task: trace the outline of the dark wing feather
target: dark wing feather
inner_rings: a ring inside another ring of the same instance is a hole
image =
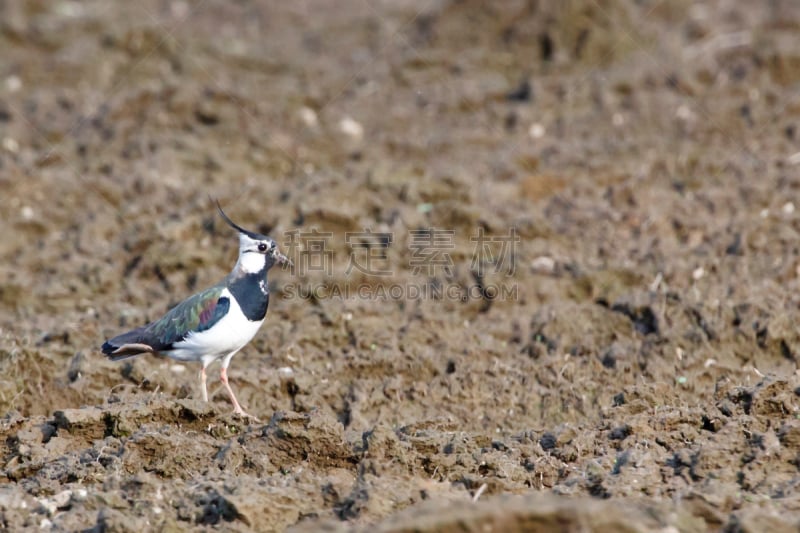
[[[214,325],[228,312],[230,305],[229,298],[220,297],[224,287],[222,285],[218,285],[196,294],[174,307],[163,317],[145,327],[145,333],[162,347],[159,350],[168,349],[174,343],[183,340],[190,332],[200,332],[209,329]]]
[[[161,318],[149,324],[118,336],[106,342],[102,347],[103,353],[113,359],[121,359],[142,353],[169,351],[174,343],[181,341],[191,332],[200,332],[209,329],[227,313],[230,307],[230,300],[226,297],[220,297],[225,285],[220,284],[193,295],[170,310]]]

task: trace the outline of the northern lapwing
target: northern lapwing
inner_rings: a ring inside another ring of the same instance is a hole
[[[203,401],[208,401],[206,370],[211,363],[221,359],[220,378],[229,395],[236,414],[253,418],[243,410],[228,382],[227,369],[234,355],[252,339],[263,322],[268,308],[269,296],[267,273],[276,262],[280,264],[291,263],[287,257],[278,251],[277,243],[270,237],[243,229],[228,218],[217,201],[217,207],[224,220],[239,233],[239,251],[238,260],[232,271],[219,283],[188,298],[171,309],[160,319],[106,341],[101,350],[110,359],[116,361],[146,353],[160,354],[179,361],[198,361],[202,363],[200,374]]]

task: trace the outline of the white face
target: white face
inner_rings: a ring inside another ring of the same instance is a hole
[[[248,273],[256,273],[262,271],[266,265],[268,269],[275,263],[283,263],[289,260],[284,255],[279,253],[276,242],[269,237],[263,236],[256,237],[242,233],[240,233],[240,241],[238,267]]]
[[[255,239],[247,235],[240,233],[240,255],[247,253],[254,253],[264,255],[272,253],[276,245],[272,238],[266,237],[263,239]]]

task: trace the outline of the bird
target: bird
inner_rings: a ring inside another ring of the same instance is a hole
[[[223,220],[238,232],[239,240],[238,260],[230,273],[218,283],[189,297],[169,310],[164,316],[154,321],[105,341],[101,352],[114,362],[147,353],[166,356],[181,362],[201,362],[200,379],[203,401],[208,401],[206,368],[215,361],[221,360],[220,379],[228,394],[236,415],[258,420],[246,413],[238,401],[228,381],[227,370],[233,356],[252,340],[264,321],[269,303],[268,272],[275,264],[292,265],[291,261],[278,250],[277,244],[271,237],[242,228],[230,219],[217,200],[216,205]]]

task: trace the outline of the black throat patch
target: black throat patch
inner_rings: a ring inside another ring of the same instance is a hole
[[[267,311],[269,299],[269,294],[267,286],[266,269],[256,273],[248,274],[232,279],[228,284],[228,289],[236,300],[246,318],[251,321],[261,321],[265,316]]]

